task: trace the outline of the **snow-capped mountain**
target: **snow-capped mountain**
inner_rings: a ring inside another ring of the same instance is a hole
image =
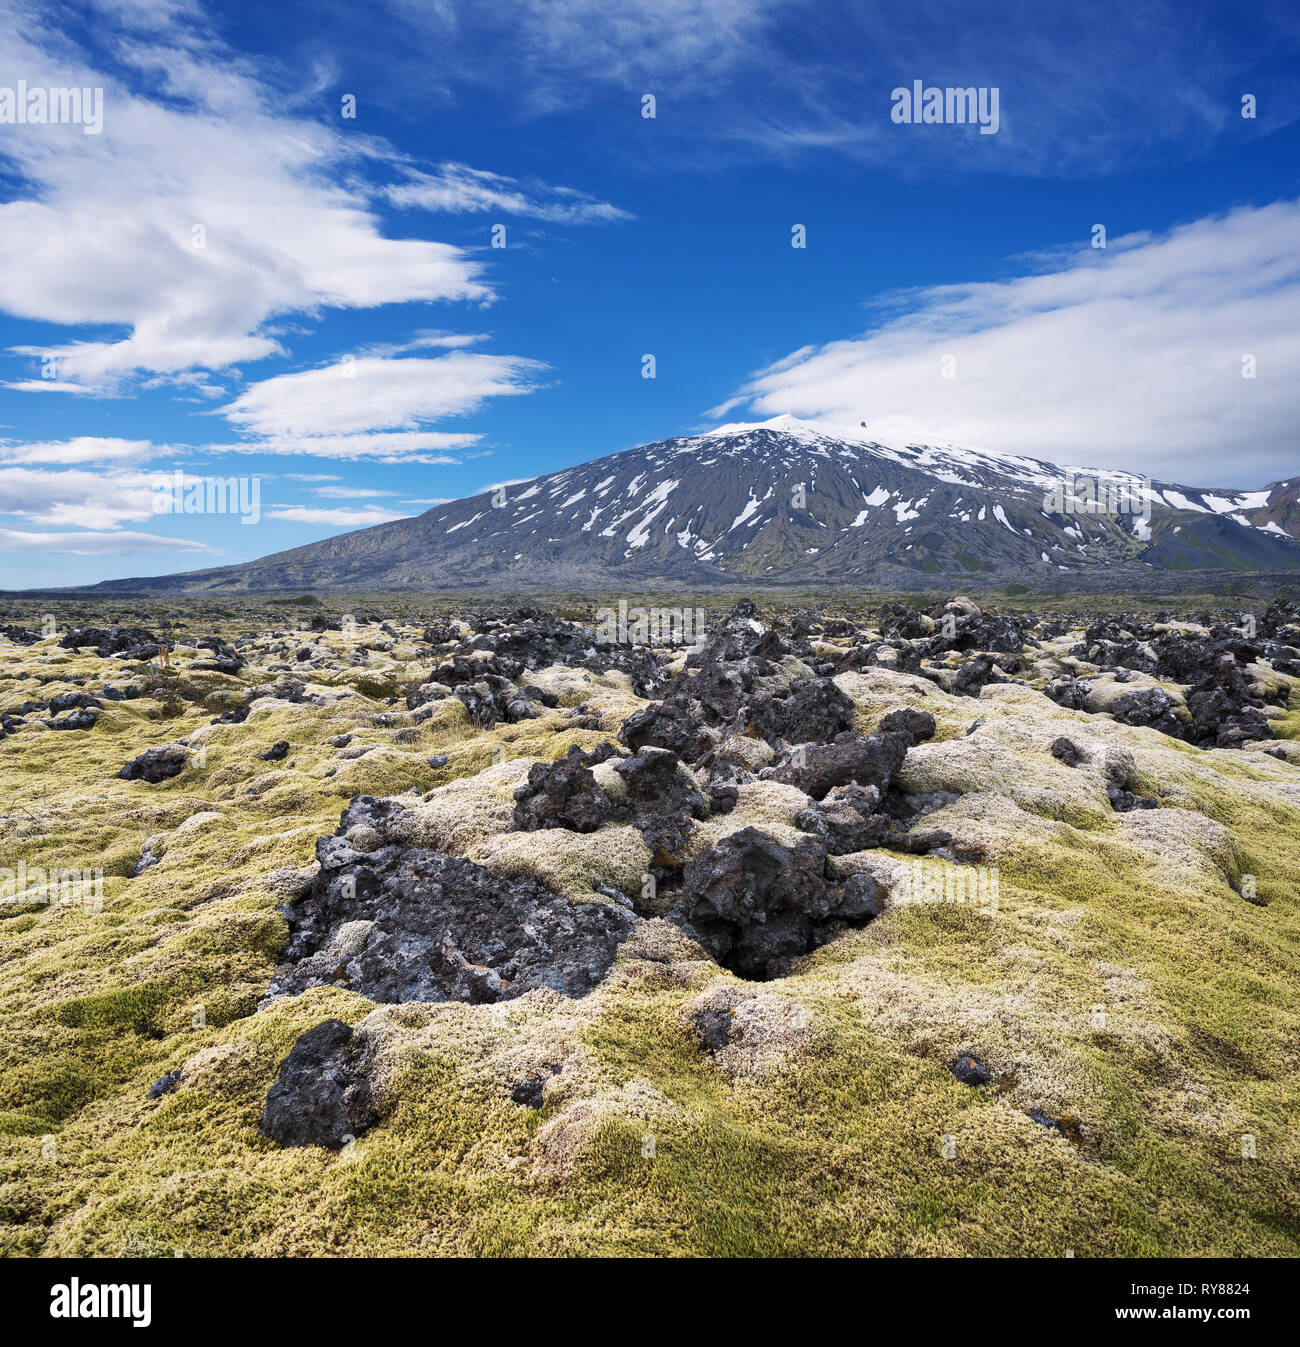
[[[892,583],[929,576],[1012,576],[1030,582],[1118,569],[1300,569],[1300,478],[1248,492],[1194,488],[1119,473],[954,447],[882,444],[864,427],[833,426],[782,416],[762,423],[725,425],[705,434],[659,441],[552,474],[434,507],[422,515],[365,529],[247,563],[148,581],[113,581],[111,588],[261,589],[328,585],[365,588],[630,584],[664,580],[707,586],[726,581]]]

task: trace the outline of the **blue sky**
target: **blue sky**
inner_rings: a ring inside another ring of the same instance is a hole
[[[0,587],[70,584],[245,560],[651,440],[780,413],[870,425],[882,438],[960,443],[1080,464],[1124,467],[1195,485],[1256,486],[1300,471],[1300,13],[1293,4],[991,5],[560,0],[201,5],[192,0],[0,3]],[[998,90],[999,128],[894,122],[891,93],[914,83]],[[259,516],[156,513],[157,480],[175,473],[257,479]],[[4,121],[3,89],[103,88],[102,129]]]

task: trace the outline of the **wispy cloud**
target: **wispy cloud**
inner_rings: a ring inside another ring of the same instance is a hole
[[[127,531],[103,532],[34,532],[0,529],[0,551],[15,551],[97,556],[176,552],[191,553],[216,553],[218,549],[191,540]]]
[[[862,420],[884,442],[955,443],[1034,455],[1054,461],[1125,467],[1196,483],[1247,484],[1294,472],[1300,389],[1293,372],[1300,366],[1300,202],[1285,202],[1194,222],[1161,236],[1138,235],[1111,240],[1109,248],[1055,255],[1050,268],[1007,281],[936,287],[893,299],[905,310],[862,336],[799,350],[759,372],[712,417],[748,402],[762,415],[788,413],[857,425]]]
[[[294,507],[278,507],[265,512],[268,518],[289,522],[340,527],[350,527],[382,523],[405,517],[404,513],[391,511],[375,506],[362,506],[354,508]]]
[[[356,487],[348,485],[313,487],[313,493],[319,496],[334,499],[361,499],[391,497],[398,496],[400,492],[375,488]]]
[[[482,441],[483,435],[474,433],[410,431],[399,432],[360,433],[341,435],[296,435],[270,436],[263,439],[206,445],[204,450],[213,454],[246,454],[288,456],[308,456],[340,461],[363,461],[455,466],[461,463],[463,457],[477,457],[488,451],[479,450],[471,454],[461,455],[454,451],[470,448]]]
[[[781,0],[658,0],[651,6],[635,0],[516,0],[508,6],[482,5],[470,0],[389,0],[392,13],[406,25],[401,41],[406,58],[417,57],[435,77],[451,84],[479,83],[501,90],[533,112],[548,112],[588,100],[592,87],[640,91],[652,88],[679,90],[718,87],[763,41],[775,14],[788,6]],[[412,53],[411,38],[421,45]]]
[[[385,188],[384,195],[395,206],[438,212],[461,213],[493,212],[513,216],[531,217],[551,222],[580,224],[613,222],[633,219],[629,213],[584,192],[537,182],[528,182],[448,161],[429,171],[407,169],[408,181]]]
[[[1013,0],[991,7],[954,7],[950,0],[915,0],[907,5],[863,4],[858,0],[661,0],[520,0],[508,6],[483,5],[475,0],[387,0],[402,24],[392,59],[419,63],[430,79],[454,91],[482,85],[529,116],[625,101],[630,114],[643,93],[655,93],[664,105],[653,134],[637,138],[637,153],[710,163],[723,156],[787,159],[825,152],[914,175],[959,170],[1075,176],[1170,157],[1196,157],[1220,137],[1262,135],[1300,116],[1300,97],[1281,54],[1295,51],[1300,29],[1290,0],[1257,0],[1246,15],[1229,0],[1206,0],[1192,8],[1177,0],[1154,0],[1113,9],[1104,23],[1090,22],[1067,6]],[[971,128],[894,126],[889,119],[891,90],[916,79],[932,84],[1001,88],[1003,123],[998,135],[967,134]],[[1259,119],[1242,123],[1239,99],[1247,91],[1261,99]],[[614,117],[624,145],[626,124]]]
[[[372,356],[387,358],[416,351],[438,349],[460,349],[479,344],[489,339],[487,333],[456,333],[436,331],[418,332],[405,341],[384,343],[368,343],[356,352],[357,356]]]

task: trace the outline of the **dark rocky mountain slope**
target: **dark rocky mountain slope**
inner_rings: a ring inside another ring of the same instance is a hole
[[[880,445],[865,428],[830,427],[779,416],[768,423],[726,425],[708,434],[657,442],[536,479],[434,507],[422,515],[352,532],[254,561],[164,577],[109,582],[96,588],[116,592],[218,591],[332,588],[368,589],[683,584],[705,587],[731,582],[903,584],[926,577],[1011,578],[1035,583],[1181,570],[1278,571],[1300,569],[1300,477],[1251,491],[1205,489],[955,447]],[[1088,510],[1094,497],[1111,508]]]

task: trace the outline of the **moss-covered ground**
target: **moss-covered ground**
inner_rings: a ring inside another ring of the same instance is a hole
[[[0,706],[149,677],[155,694],[105,705],[93,731],[52,732],[33,723],[0,742],[0,867],[103,870],[102,902],[0,902],[0,1249],[9,1254],[458,1254],[1297,1255],[1300,1238],[1300,765],[1257,752],[1199,751],[1101,716],[1062,710],[1028,686],[990,687],[977,702],[884,670],[842,677],[866,727],[904,703],[933,711],[941,732],[908,761],[906,787],[960,795],[935,821],[983,850],[999,881],[996,910],[952,903],[902,904],[808,957],[792,977],[759,986],[733,979],[663,921],[648,921],[595,993],[577,1002],[543,991],[504,1004],[379,1007],[339,987],[257,1009],[286,940],[279,872],[306,867],[354,794],[407,794],[435,837],[487,864],[530,871],[590,902],[594,878],[635,886],[642,861],[625,836],[532,834],[526,849],[505,838],[514,759],[548,759],[611,734],[638,702],[617,677],[569,675],[569,696],[602,716],[607,730],[560,730],[561,709],[526,724],[479,731],[454,701],[414,724],[400,698],[421,676],[413,627],[390,645],[373,624],[320,636],[340,666],[300,674],[325,704],[259,703],[244,724],[210,726],[214,715],[279,677],[269,650],[234,677],[192,670],[193,650],[145,672],[48,642],[0,651]],[[385,1044],[384,1121],[342,1152],[279,1148],[257,1130],[264,1097],[296,1035],[330,1015],[377,1026]],[[684,1008],[722,983],[753,999],[752,1032],[723,1062],[700,1050]],[[1046,747],[1066,732],[1098,763],[1121,754],[1160,809],[1114,815],[1099,770],[1065,768]],[[128,758],[184,736],[192,737],[192,765],[161,785],[116,779]],[[791,804],[760,788],[740,805],[736,821],[789,827]],[[548,1078],[540,1110],[512,1103],[509,1082],[534,1069]],[[996,1078],[972,1089],[945,1069],[957,1054],[975,1054]],[[182,1065],[181,1087],[150,1101],[150,1082]],[[1294,692],[1278,734],[1300,735],[1300,697]],[[889,869],[904,858],[864,852],[843,862]],[[130,879],[148,838],[159,862]],[[279,762],[260,757],[280,739],[291,747]]]

